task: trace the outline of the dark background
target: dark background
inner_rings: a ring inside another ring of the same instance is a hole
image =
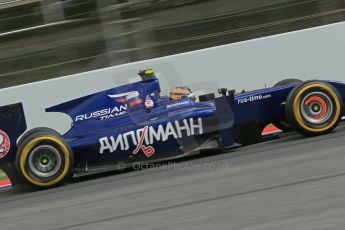
[[[23,84],[126,63],[169,55],[246,40],[328,24],[343,21],[345,17],[345,0],[339,0],[235,0],[56,0],[26,0],[12,2],[8,0],[0,0],[0,88]]]

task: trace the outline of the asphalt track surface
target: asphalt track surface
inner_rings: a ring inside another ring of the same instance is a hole
[[[35,192],[23,190],[14,190],[7,188],[0,190],[0,230],[33,229],[55,230],[66,229],[166,229],[227,229],[253,230],[308,229],[345,229],[345,126],[341,126],[333,134],[307,139],[295,134],[288,135],[280,139],[236,149],[226,153],[208,154],[202,157],[186,159],[173,165],[108,175],[96,178],[89,178],[54,189]]]

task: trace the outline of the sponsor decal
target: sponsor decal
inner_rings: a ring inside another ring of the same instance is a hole
[[[132,107],[143,103],[143,100],[139,97],[135,97],[130,100],[129,101],[129,106]]]
[[[121,103],[126,103],[127,101],[127,97],[132,95],[136,95],[136,92],[134,91],[132,92],[124,93],[112,95],[108,94],[108,97],[113,98],[116,102]]]
[[[9,137],[4,131],[0,130],[0,159],[5,157],[8,153],[10,149],[10,139]]]
[[[122,97],[115,99],[116,102],[121,103],[126,103],[127,102],[127,98],[125,97]]]
[[[133,131],[118,135],[117,137],[112,136],[108,137],[103,137],[99,139],[100,147],[100,154],[107,152],[112,153],[120,150],[123,151],[129,150],[131,146],[136,146],[133,152],[133,156],[137,154],[141,151],[148,157],[152,156],[156,151],[152,145],[156,142],[164,142],[171,138],[177,139],[186,136],[192,136],[204,133],[203,132],[203,126],[201,117],[195,120],[191,119],[183,119],[182,121],[168,122],[165,126],[161,125],[155,128],[152,126],[146,126],[143,128]]]
[[[179,102],[167,105],[166,108],[168,109],[174,107],[178,107],[184,105],[190,104],[190,101],[181,101],[183,102]]]
[[[154,147],[150,146],[147,146],[143,145],[144,140],[148,129],[148,126],[145,126],[142,133],[138,144],[136,148],[133,152],[133,155],[135,155],[141,150],[142,150],[144,154],[148,157],[152,156],[155,152],[155,151]]]
[[[247,98],[238,99],[238,104],[249,103],[247,102],[252,102],[260,100],[262,100],[266,99],[271,98],[271,94],[266,94],[268,95],[258,95],[246,97]]]
[[[120,116],[126,113],[127,111],[127,104],[123,104],[125,105],[116,106],[113,108],[108,108],[100,110],[93,112],[87,113],[85,114],[77,115],[74,120],[77,122],[78,121],[82,121],[91,119],[98,118],[101,120],[103,120],[111,118]]]
[[[149,109],[153,107],[154,107],[154,102],[148,94],[145,99],[145,103],[144,103],[146,108]]]

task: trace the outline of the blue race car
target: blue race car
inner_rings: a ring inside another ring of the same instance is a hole
[[[13,183],[23,182],[38,188],[50,188],[61,184],[69,179],[73,175],[92,172],[102,169],[115,169],[118,164],[130,167],[134,164],[167,160],[198,153],[205,149],[225,149],[240,144],[245,145],[254,143],[260,140],[263,128],[272,122],[284,131],[294,130],[306,136],[313,136],[329,133],[338,125],[343,115],[343,103],[345,96],[345,83],[331,81],[309,81],[303,82],[293,79],[285,80],[270,88],[236,94],[234,90],[220,89],[218,98],[213,94],[195,96],[188,87],[179,87],[172,89],[169,96],[161,96],[160,84],[153,70],[140,71],[141,81],[110,89],[63,103],[46,109],[46,112],[58,112],[68,114],[73,121],[70,130],[63,135],[49,128],[37,128],[27,131],[25,117],[22,104],[20,103],[0,107],[0,168],[7,173]]]

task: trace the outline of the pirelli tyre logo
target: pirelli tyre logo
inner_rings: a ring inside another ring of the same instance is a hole
[[[157,142],[164,142],[171,138],[175,139],[202,134],[203,134],[203,126],[201,118],[195,119],[191,118],[189,119],[183,119],[182,121],[168,122],[165,126],[161,125],[157,127],[150,126],[146,126],[140,129],[133,131],[128,132],[117,136],[103,137],[99,139],[100,147],[100,155],[106,152],[111,153],[118,151],[125,151],[129,149],[134,146],[135,148],[133,152],[133,156],[137,154],[141,151],[148,157],[152,156],[156,152],[152,145]]]

